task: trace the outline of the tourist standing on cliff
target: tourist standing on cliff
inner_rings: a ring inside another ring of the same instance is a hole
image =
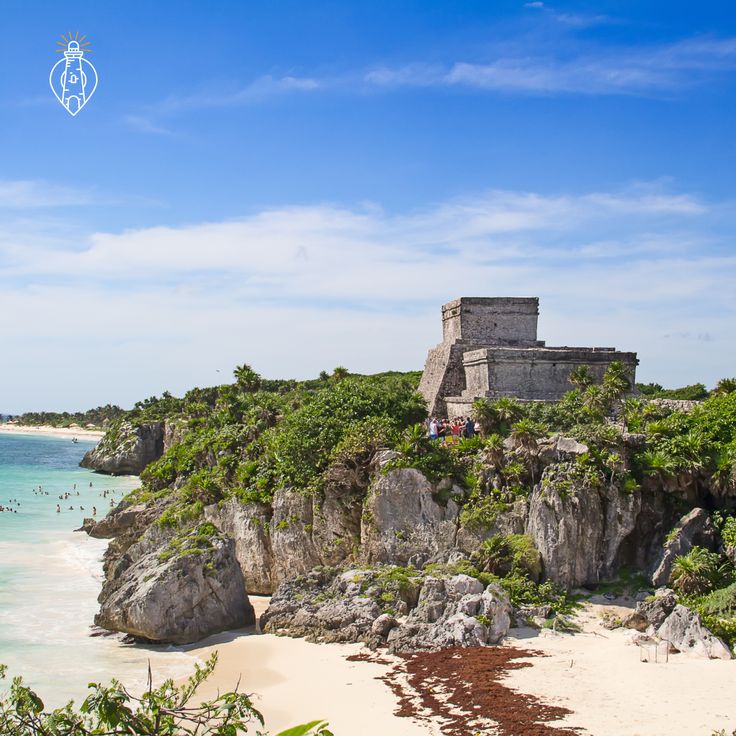
[[[471,438],[475,436],[475,424],[473,420],[469,417],[467,417],[464,427],[464,437]]]

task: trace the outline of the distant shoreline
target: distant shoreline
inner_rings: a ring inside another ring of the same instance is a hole
[[[93,430],[77,427],[56,427],[45,425],[20,425],[8,422],[0,423],[0,433],[12,434],[37,435],[50,436],[68,438],[75,437],[87,439],[99,439],[103,437],[106,432],[99,430]]]

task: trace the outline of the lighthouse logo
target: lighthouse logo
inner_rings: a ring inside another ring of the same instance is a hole
[[[55,64],[50,73],[49,80],[51,88],[55,96],[61,104],[72,116],[76,116],[92,97],[97,87],[98,81],[97,71],[91,63],[84,57],[85,53],[89,53],[89,42],[84,40],[86,36],[79,37],[79,32],[74,37],[70,31],[68,37],[62,35],[63,42],[56,42],[61,48],[56,51],[64,54],[64,58]]]

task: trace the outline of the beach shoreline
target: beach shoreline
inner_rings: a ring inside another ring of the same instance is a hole
[[[95,439],[100,439],[104,436],[105,432],[101,430],[94,430],[78,427],[55,427],[47,425],[20,425],[10,422],[2,422],[0,425],[0,433],[27,435],[38,435],[65,438],[77,437],[90,440]]]
[[[631,642],[632,632],[625,629],[605,630],[602,615],[618,605],[586,604],[576,617],[581,633],[565,634],[533,629],[512,629],[499,648],[513,650],[520,664],[500,673],[497,681],[514,693],[531,696],[543,707],[569,710],[569,714],[540,726],[536,733],[568,733],[576,728],[589,736],[711,736],[714,730],[725,728],[728,734],[736,725],[736,701],[732,698],[736,661],[704,660],[671,653],[668,663],[641,663],[637,646]],[[391,688],[390,682],[404,679],[405,661],[381,651],[372,653],[360,644],[314,644],[301,639],[261,634],[254,628],[224,633],[182,649],[202,660],[218,650],[218,666],[198,694],[204,699],[232,690],[240,679],[240,690],[254,695],[254,705],[264,714],[267,729],[272,733],[316,718],[325,718],[337,736],[372,736],[378,732],[399,736],[435,736],[444,733],[442,720],[428,712],[419,718],[399,716],[401,688]],[[438,680],[423,687],[403,691],[420,703],[423,695],[437,694]],[[268,597],[251,597],[258,616],[268,606]]]
[[[302,639],[260,633],[255,626],[244,630],[225,632],[181,649],[188,654],[205,661],[214,651],[218,651],[218,663],[213,675],[198,689],[198,698],[203,701],[233,690],[240,681],[239,691],[252,694],[254,706],[263,714],[267,731],[273,733],[320,718],[329,722],[331,730],[338,736],[374,736],[379,733],[394,736],[440,736],[441,731],[431,725],[408,718],[397,718],[394,713],[398,707],[398,698],[380,678],[385,676],[398,660],[381,652],[380,659],[388,663],[365,661],[349,661],[348,657],[366,652],[363,644],[315,644]],[[258,618],[268,605],[269,597],[250,596]]]

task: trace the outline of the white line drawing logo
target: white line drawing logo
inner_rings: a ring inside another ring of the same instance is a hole
[[[85,36],[80,37],[78,32],[73,38],[70,31],[68,38],[62,34],[63,43],[58,41],[56,45],[63,46],[56,52],[63,53],[65,58],[56,63],[50,71],[49,82],[54,95],[62,105],[72,116],[76,116],[81,109],[85,106],[95,92],[98,82],[98,76],[95,67],[83,55],[89,52],[89,42],[84,42]]]

